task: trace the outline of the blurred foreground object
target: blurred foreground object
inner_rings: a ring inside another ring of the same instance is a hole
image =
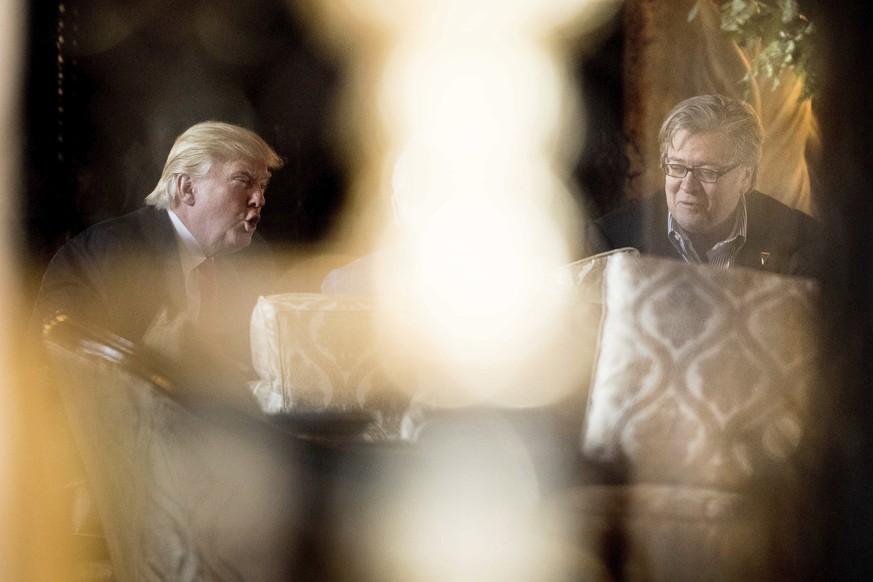
[[[302,2],[298,5],[324,43],[347,59],[349,79],[342,109],[344,147],[355,176],[343,237],[366,229],[371,240],[388,249],[364,269],[376,276],[357,286],[376,296],[379,334],[392,359],[426,372],[419,381],[429,383],[427,403],[442,407],[486,405],[524,407],[556,402],[573,390],[575,379],[561,374],[573,364],[559,348],[562,338],[562,298],[543,290],[542,282],[553,269],[578,257],[580,215],[571,175],[586,131],[579,95],[572,83],[568,53],[595,41],[620,7],[620,2],[524,1],[516,2],[430,0],[411,4]],[[387,208],[388,193],[402,191],[402,229],[374,219],[374,208]],[[540,377],[542,370],[557,370],[557,376]],[[421,386],[401,386],[420,393]]]
[[[19,120],[21,109],[20,89],[22,85],[21,65],[25,60],[22,48],[27,19],[25,2],[6,0],[0,2],[0,79],[0,190],[3,194],[0,198],[0,299],[4,307],[0,316],[0,455],[0,521],[3,525],[3,538],[0,542],[0,579],[22,579],[28,575],[61,576],[62,560],[55,558],[67,548],[58,548],[56,553],[47,553],[41,545],[45,523],[27,526],[24,508],[47,499],[52,501],[42,483],[27,482],[32,475],[28,468],[29,438],[38,443],[40,439],[39,428],[28,422],[27,400],[23,398],[26,374],[17,331],[22,323],[18,315],[23,309],[19,277],[22,269],[15,254],[20,247],[15,235],[19,233],[20,203],[18,196],[23,190],[21,165],[22,135]]]
[[[78,324],[62,315],[47,324],[45,338],[49,359],[105,533],[114,576],[118,581],[230,579],[245,580],[287,580],[293,573],[299,536],[300,510],[297,503],[307,492],[288,439],[228,401],[207,392],[192,391],[169,376],[154,353],[97,327]]]

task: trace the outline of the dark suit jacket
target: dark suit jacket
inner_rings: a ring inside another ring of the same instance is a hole
[[[747,239],[736,258],[734,265],[779,273],[815,277],[818,273],[821,232],[818,223],[809,216],[757,191],[751,191],[746,195],[747,215]],[[667,237],[667,206],[665,192],[661,190],[651,195],[610,213],[589,225],[586,235],[589,253],[594,254],[624,247],[637,248],[641,253],[677,259],[682,259]]]
[[[133,341],[139,341],[157,316],[165,309],[170,317],[186,311],[187,301],[179,252],[172,224],[167,211],[146,206],[128,214],[99,223],[87,229],[66,243],[49,262],[34,308],[34,320],[37,325],[58,310],[108,329]],[[227,309],[221,325],[231,342],[238,342],[234,351],[239,354],[248,344],[249,320],[258,294],[270,292],[262,267],[270,262],[257,262],[257,269],[243,271],[241,261],[259,256],[258,249],[248,249],[216,261],[216,275],[222,290],[222,299]]]

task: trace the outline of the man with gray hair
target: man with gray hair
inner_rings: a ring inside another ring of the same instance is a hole
[[[635,247],[642,253],[725,267],[741,266],[785,274],[812,276],[816,274],[819,243],[819,226],[813,218],[754,189],[763,140],[763,129],[756,113],[747,102],[719,95],[700,95],[682,101],[668,114],[659,131],[661,166],[665,174],[664,189],[606,215],[589,226],[587,233],[588,251],[593,254],[624,247]]]
[[[44,276],[33,314],[38,323],[58,311],[106,328],[133,341],[139,341],[159,316],[175,319],[181,316],[221,345],[226,339],[237,343],[241,351],[247,346],[248,320],[259,290],[251,288],[256,281],[230,255],[251,245],[265,202],[265,191],[272,173],[284,162],[264,140],[250,130],[226,123],[209,121],[193,125],[175,140],[156,188],[145,198],[146,205],[131,213],[96,224],[67,242],[53,257]]]

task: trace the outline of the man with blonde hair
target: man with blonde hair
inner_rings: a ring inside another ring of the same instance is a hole
[[[214,337],[237,342],[242,351],[247,343],[248,320],[259,290],[250,288],[257,282],[245,272],[231,254],[251,245],[265,202],[265,193],[272,171],[282,167],[283,161],[263,139],[249,129],[226,123],[212,121],[195,124],[176,138],[156,187],[145,199],[146,205],[134,212],[93,225],[66,243],[51,260],[43,279],[34,314],[40,322],[58,310],[106,328],[137,342],[159,316],[184,317],[198,329]]]
[[[727,268],[740,266],[793,275],[816,275],[820,237],[818,223],[811,217],[754,189],[757,169],[761,157],[763,129],[755,110],[744,101],[720,95],[700,95],[685,100],[676,105],[663,122],[659,135],[662,168],[665,174],[664,189],[606,215],[589,226],[587,234],[589,253],[597,253],[624,247],[633,247],[644,253]]]

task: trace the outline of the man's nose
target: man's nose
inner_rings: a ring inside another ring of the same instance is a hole
[[[265,195],[263,190],[260,186],[255,186],[252,190],[249,197],[249,205],[256,208],[260,208],[264,206],[265,202]]]
[[[700,181],[696,178],[694,176],[692,171],[688,171],[686,175],[682,179],[681,186],[684,191],[689,192],[694,192],[698,190],[700,186]]]

